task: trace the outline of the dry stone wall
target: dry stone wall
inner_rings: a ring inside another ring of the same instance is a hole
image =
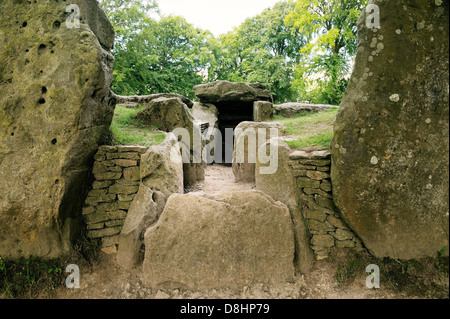
[[[121,232],[131,204],[139,190],[140,178],[140,169],[141,155],[147,151],[148,147],[136,146],[101,146],[94,158],[95,162],[93,168],[93,172],[95,180],[85,202],[85,206],[83,209],[83,216],[87,226],[87,234],[90,239],[100,239],[103,248],[115,246],[119,243],[119,235]]]
[[[306,226],[309,232],[311,247],[314,252],[316,259],[320,260],[328,257],[332,248],[353,248],[357,250],[364,250],[362,242],[358,237],[346,224],[341,218],[339,212],[334,204],[331,180],[330,178],[331,160],[331,155],[329,151],[317,151],[313,152],[298,151],[291,153],[289,165],[292,169],[293,174],[297,181],[297,187],[299,188],[302,206],[301,211],[306,222]]]

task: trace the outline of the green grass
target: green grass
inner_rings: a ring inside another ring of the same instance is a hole
[[[7,299],[20,298],[36,298],[42,292],[50,292],[64,283],[66,275],[63,270],[61,261],[57,259],[51,260],[43,260],[38,258],[22,259],[16,261],[2,260],[0,257],[0,295]]]
[[[318,113],[302,113],[292,118],[285,118],[277,115],[273,120],[282,123],[286,128],[286,132],[285,136],[290,139],[286,142],[289,146],[295,149],[303,149],[318,150],[329,149],[331,141],[333,137],[333,126],[338,109],[337,107],[330,110]],[[133,117],[143,108],[137,109],[128,108],[118,105],[116,108],[114,118],[110,129],[112,133],[112,143],[115,145],[135,145],[150,146],[162,143],[165,139],[166,133],[159,130],[158,127],[148,127]]]
[[[112,134],[112,141],[114,145],[133,145],[150,146],[162,143],[166,137],[166,133],[159,130],[158,127],[148,127],[133,117],[143,108],[137,109],[131,109],[118,105],[115,110],[113,121],[110,129]]]
[[[336,108],[318,113],[302,113],[292,118],[287,118],[280,116],[275,116],[273,121],[279,122],[286,127],[286,131],[285,136],[293,140],[285,141],[289,146],[295,149],[299,149],[320,150],[329,149],[333,136],[333,126],[338,110],[337,106]]]
[[[336,270],[334,277],[338,287],[347,289],[357,285],[364,285],[367,277],[366,266],[373,264],[379,266],[380,270],[380,279],[382,288],[395,293],[399,293],[429,299],[429,298],[448,299],[448,280],[449,276],[448,269],[449,258],[444,256],[446,250],[442,250],[433,258],[431,257],[418,260],[412,260],[404,261],[388,258],[377,258],[371,255],[367,252],[358,252],[352,249],[340,250],[334,249],[330,257],[329,262]]]

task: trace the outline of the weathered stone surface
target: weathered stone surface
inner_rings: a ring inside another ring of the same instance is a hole
[[[334,202],[332,199],[328,198],[318,194],[317,193],[314,197],[315,200],[317,204],[332,211],[335,211],[336,209]]]
[[[129,208],[128,214],[120,236],[117,260],[118,264],[124,268],[129,269],[136,267],[142,262],[142,256],[140,256],[140,251],[143,244],[143,236],[146,229],[157,221],[163,210],[167,200],[172,193],[183,193],[183,171],[181,158],[181,154],[178,149],[174,147],[177,141],[173,134],[168,134],[164,143],[149,148],[147,152],[142,157],[140,171],[141,169],[141,182],[138,193]]]
[[[273,160],[271,163],[277,166],[274,172],[264,172],[263,168],[267,169],[270,163],[262,163],[258,160],[256,166],[255,175],[256,173],[256,188],[272,197],[274,200],[279,201],[288,206],[291,216],[293,222],[295,239],[295,254],[294,263],[297,271],[301,273],[307,273],[313,264],[314,258],[309,246],[309,240],[301,211],[299,210],[300,202],[299,190],[296,184],[296,179],[293,177],[289,162],[290,147],[280,139],[273,139],[261,146],[269,149],[271,144],[277,148],[277,161]]]
[[[303,165],[308,165],[321,167],[325,166],[329,166],[331,163],[331,161],[329,160],[322,160],[316,159],[318,160],[310,159],[308,160],[300,160],[299,163]]]
[[[95,189],[97,190],[93,190],[88,193],[88,198],[89,196],[93,197],[106,195],[108,191],[107,189]]]
[[[330,248],[334,246],[335,244],[335,239],[330,235],[317,235],[313,237],[311,242],[314,246]]]
[[[117,180],[121,178],[122,176],[122,172],[103,172],[105,173],[101,173],[95,174],[95,179],[98,181],[106,181]]]
[[[275,112],[279,115],[286,117],[293,117],[301,113],[316,113],[332,109],[337,106],[329,105],[317,104],[313,104],[299,103],[291,102],[283,104],[274,106]]]
[[[228,288],[239,291],[244,286],[259,283],[279,283],[293,280],[294,236],[291,219],[287,206],[258,191],[248,192],[225,192],[210,196],[202,193],[182,195],[175,194],[170,197],[158,223],[148,229],[145,235],[145,258],[143,269],[145,282],[153,288],[182,288],[193,289]]]
[[[92,173],[94,174],[105,173],[103,172],[108,172],[108,167],[103,164],[100,162],[96,161],[94,164]]]
[[[138,164],[139,163],[135,160],[119,159],[118,159],[114,161],[116,166],[117,165],[123,167],[128,167],[137,166]]]
[[[326,192],[331,192],[332,190],[332,185],[330,181],[329,180],[326,180],[322,181],[320,185],[320,189]]]
[[[129,202],[133,201],[136,195],[135,193],[130,193],[132,194],[118,194],[117,197],[119,201],[125,202]],[[136,192],[137,194],[138,189],[138,187]]]
[[[255,171],[257,159],[259,158],[259,148],[270,139],[276,137],[281,136],[281,132],[284,128],[280,123],[264,122],[256,123],[258,122],[243,122],[237,126],[235,130],[235,141],[232,168],[233,166],[233,172],[238,182],[255,182]]]
[[[331,216],[331,215],[327,217],[328,222],[335,227],[338,228],[347,230],[348,228],[348,226],[339,218],[334,217],[336,216]]]
[[[208,136],[212,133],[207,134],[210,132],[215,128],[218,128],[218,111],[217,107],[212,104],[200,103],[194,103],[194,104],[191,111],[193,116],[195,120],[196,121],[200,123],[208,123],[208,131],[204,133]]]
[[[333,159],[332,176],[334,199],[345,220],[361,239],[372,254],[379,258],[417,259],[429,256],[436,256],[436,252],[449,245],[449,41],[449,1],[433,1],[395,0],[387,1],[373,0],[374,4],[379,6],[381,24],[380,29],[368,29],[366,25],[366,14],[362,15],[358,23],[359,31],[358,52],[352,77],[336,120],[334,139],[332,145]]]
[[[151,126],[156,125],[162,130],[168,132],[172,132],[176,129],[186,129],[189,134],[186,138],[191,140],[182,139],[186,149],[189,148],[190,154],[187,149],[183,154],[190,157],[184,160],[184,181],[185,185],[191,185],[204,180],[204,164],[202,158],[201,150],[197,152],[195,141],[197,139],[201,140],[201,135],[200,128],[195,121],[193,116],[187,106],[178,98],[160,98],[150,102],[148,107],[138,113],[136,117],[146,124]],[[183,147],[182,142],[180,146]]]
[[[113,115],[113,107],[109,98],[112,76],[113,56],[106,50],[112,47],[114,31],[95,0],[75,0],[70,3],[80,6],[80,28],[69,29],[65,22],[67,2],[23,1],[0,0],[0,195],[0,256],[15,258],[23,256],[56,257],[69,251],[72,240],[78,235],[82,206],[88,190],[85,184],[92,170],[92,160],[97,148],[107,136]]]
[[[114,201],[116,199],[116,195],[112,194],[110,194],[92,197],[90,196],[87,197],[85,203],[91,205],[95,205],[99,203],[106,203]]]
[[[168,134],[165,141],[159,145],[153,146],[142,156],[141,167],[141,182],[147,187],[165,194],[168,198],[172,193],[183,193],[183,180],[180,159],[181,155],[178,149],[174,146],[177,140],[173,134]]]
[[[121,229],[121,227],[110,227],[112,228],[108,228],[97,230],[93,230],[88,232],[88,237],[92,239],[93,239],[112,236],[117,235],[120,233]]]
[[[145,124],[149,126],[156,126],[163,131],[170,132],[177,128],[182,128],[191,129],[193,126],[194,119],[189,109],[185,103],[184,104],[180,98],[158,98],[150,102],[146,108],[138,112],[136,118],[140,120]]]
[[[121,159],[140,160],[140,154],[139,154],[135,152],[123,152],[119,153],[108,153],[107,152],[106,157],[108,160]]]
[[[80,14],[81,21],[87,21],[90,29],[94,33],[98,40],[101,45],[107,50],[112,50],[114,46],[114,42],[115,36],[114,29],[108,19],[106,15],[100,7],[92,4],[93,0],[83,0],[79,2]],[[52,26],[56,27],[55,22]],[[75,1],[70,3],[76,3]]]
[[[254,111],[253,116],[253,120],[256,122],[266,122],[270,121],[273,117],[273,113],[274,113],[273,109],[273,105],[271,102],[263,101],[255,101],[253,105]]]
[[[155,94],[143,96],[121,96],[113,94],[114,99],[116,104],[123,105],[130,108],[137,107],[141,105],[145,105],[148,104],[154,100],[162,98],[168,99],[173,98],[178,98],[185,104],[190,108],[192,108],[194,104],[191,100],[179,94],[162,93],[158,94]]]
[[[312,220],[308,221],[308,226],[310,230],[327,233],[327,232],[331,232],[335,230],[335,228],[329,223],[325,221],[326,222],[319,222],[315,220]]]
[[[306,173],[307,177],[314,180],[318,180],[320,181],[331,177],[330,176],[328,173],[326,173],[318,171],[307,171]]]
[[[137,193],[139,187],[135,186],[129,186],[125,185],[115,184],[109,188],[109,193],[114,194],[130,195],[131,194]]]
[[[103,213],[99,214],[95,214],[87,215],[86,217],[86,221],[90,224],[94,224],[111,220],[124,219],[127,215],[126,211],[118,210],[116,211],[107,211]]]
[[[140,179],[140,168],[137,166],[133,167],[129,167],[124,169],[123,172],[123,176],[125,180],[130,181],[139,181]]]
[[[128,145],[119,145],[121,146],[117,146],[117,150],[119,153],[123,153],[136,152],[142,154],[144,154],[148,149],[149,148],[144,146]]]
[[[354,235],[351,231],[342,229],[337,229],[334,235],[335,238],[340,241],[351,240],[354,236]]]
[[[327,211],[324,209],[310,209],[305,212],[304,211],[305,218],[318,221],[322,223],[323,223],[326,221],[328,214],[327,216]]]
[[[320,186],[321,182],[316,180],[313,180],[307,177],[299,177],[297,180],[297,184],[299,188],[317,188],[317,190]]]
[[[337,240],[335,244],[337,248],[352,248],[356,246],[355,242],[353,240],[349,240],[341,241]]]
[[[218,81],[216,82],[198,85],[194,87],[194,93],[201,102],[206,103],[211,103],[233,101],[244,101],[248,102],[259,101],[266,101],[273,102],[273,98],[268,87],[259,83],[236,83],[225,81]]]
[[[320,189],[308,188],[303,188],[303,192],[308,195],[313,195],[317,194],[322,196],[326,198],[332,198],[332,196],[331,194],[324,191]]]

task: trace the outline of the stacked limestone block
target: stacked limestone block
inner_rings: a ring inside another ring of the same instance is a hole
[[[330,178],[331,156],[330,152],[326,151],[304,152],[306,151],[296,151],[290,155],[290,165],[297,180],[297,185],[300,190],[302,205],[302,213],[309,231],[311,247],[315,254],[317,259],[320,260],[328,257],[332,248],[353,248],[359,250],[364,250],[362,242],[340,217],[339,213],[335,206],[333,199],[332,186]]]
[[[103,248],[110,247],[117,245],[119,241],[119,237],[131,204],[139,189],[140,177],[140,167],[141,155],[145,153],[148,148],[137,146],[101,146],[95,156],[95,161],[93,169],[95,180],[86,200],[83,212],[84,218],[87,225],[88,235],[90,239],[100,239]]]

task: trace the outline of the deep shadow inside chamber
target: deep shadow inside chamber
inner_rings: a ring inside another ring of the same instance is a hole
[[[219,114],[218,118],[219,122],[219,129],[222,134],[222,164],[227,166],[231,166],[232,162],[232,156],[234,148],[234,136],[231,143],[231,138],[226,139],[226,133],[227,129],[232,129],[234,133],[234,129],[242,122],[247,121],[253,121],[253,101],[248,102],[238,101],[232,101],[228,102],[218,102],[214,103],[218,110]]]

